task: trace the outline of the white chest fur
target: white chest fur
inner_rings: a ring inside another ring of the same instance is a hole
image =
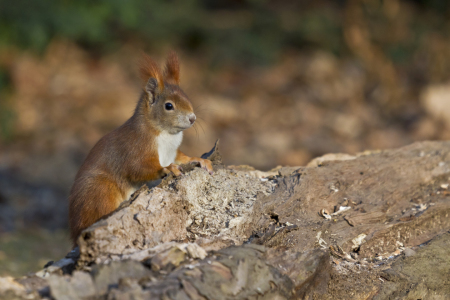
[[[159,160],[161,167],[166,167],[173,163],[176,157],[177,151],[182,141],[183,136],[182,131],[176,134],[172,134],[161,132],[156,138]]]

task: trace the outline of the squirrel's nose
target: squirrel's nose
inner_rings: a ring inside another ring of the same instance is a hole
[[[193,114],[189,116],[189,120],[191,124],[191,125],[195,122],[196,118],[195,114]]]

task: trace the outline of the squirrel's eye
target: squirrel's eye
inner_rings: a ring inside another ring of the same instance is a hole
[[[173,110],[174,108],[172,103],[165,103],[165,109],[168,110]]]

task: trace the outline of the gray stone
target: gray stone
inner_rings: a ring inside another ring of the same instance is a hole
[[[92,273],[94,280],[95,285],[98,293],[103,294],[107,292],[110,287],[113,287],[118,285],[120,279],[126,278],[130,278],[139,279],[146,276],[150,276],[152,273],[151,271],[139,262],[131,260],[126,260],[124,261],[114,261],[108,264],[94,266]]]
[[[66,276],[51,275],[48,279],[49,284],[52,297],[58,300],[66,300],[85,299],[96,295],[97,291],[94,285],[92,278],[88,273],[76,271],[72,275],[72,277]]]
[[[414,255],[417,253],[412,249],[410,248],[406,248],[403,252],[406,257],[409,257]]]

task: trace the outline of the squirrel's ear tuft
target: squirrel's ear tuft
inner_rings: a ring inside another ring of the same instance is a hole
[[[152,93],[158,93],[164,91],[164,83],[161,71],[159,67],[152,58],[147,55],[148,54],[143,53],[141,62],[140,67],[140,75],[142,79],[146,82],[146,89],[148,93],[149,84],[152,78],[156,80],[149,86],[153,86],[154,90],[153,89]]]
[[[173,51],[170,51],[166,63],[164,74],[164,79],[169,83],[175,84],[179,85],[180,81],[180,69],[179,62],[177,54]]]

